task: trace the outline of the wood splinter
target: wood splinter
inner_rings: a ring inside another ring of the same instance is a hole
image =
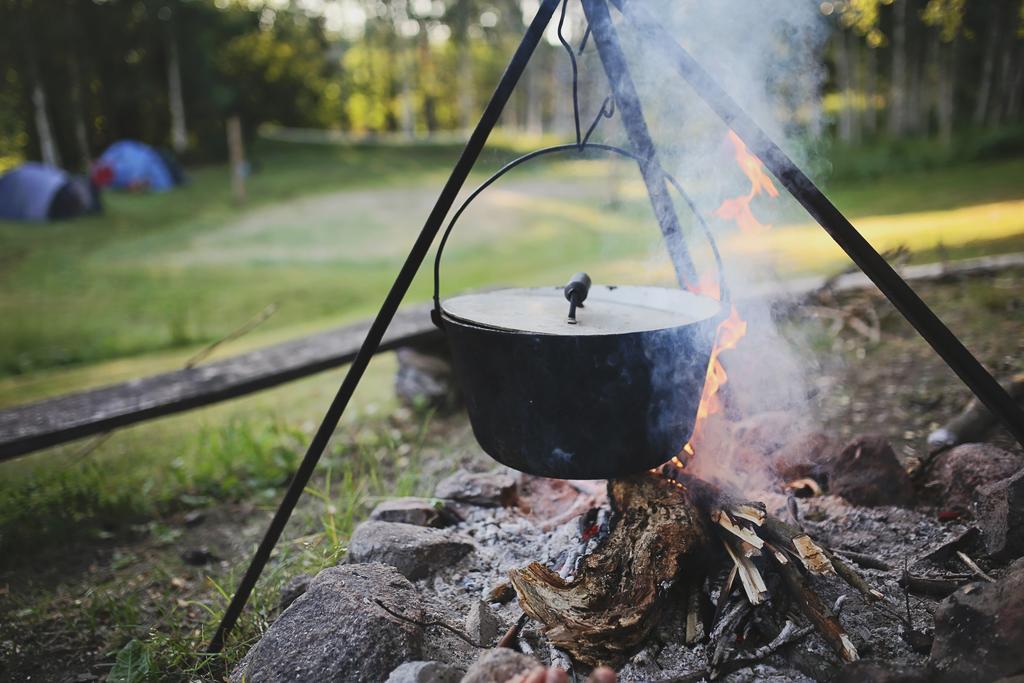
[[[723,544],[735,565],[743,588],[751,605],[761,605],[769,596],[769,592],[761,574],[751,559],[736,551],[727,540],[722,539]]]

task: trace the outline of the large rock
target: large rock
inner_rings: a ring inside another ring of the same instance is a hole
[[[837,441],[823,432],[808,430],[797,434],[776,450],[771,459],[773,471],[785,481],[808,477],[812,478],[821,483],[828,479],[830,470],[840,450]]]
[[[999,558],[1015,558],[1024,555],[1024,468],[1009,478],[979,488],[976,492],[974,506],[976,524],[981,531],[985,550],[991,556]]]
[[[389,613],[374,601],[379,601],[393,612],[411,620],[422,621],[423,615],[418,594],[412,584],[392,567],[381,564],[363,564],[328,568],[317,575],[306,592],[291,604],[243,659],[229,678],[234,683],[259,683],[263,681],[355,681],[384,680],[400,663],[419,658],[422,639],[421,628]]]
[[[393,566],[404,576],[412,580],[423,578],[432,574],[438,569],[454,563],[472,551],[474,547],[471,542],[448,531],[393,522],[368,521],[358,525],[351,538],[348,549],[348,562],[354,563],[379,562]]]
[[[483,653],[480,657],[470,668],[462,679],[461,683],[506,683],[518,675],[531,671],[543,665],[534,658],[507,648],[494,648]]]
[[[290,578],[280,589],[278,611],[283,611],[293,603],[298,597],[307,592],[314,578],[307,574],[300,574]]]
[[[995,583],[972,583],[958,590],[942,602],[935,614],[935,638],[931,652],[931,662],[945,681],[989,681],[1024,672],[1024,563],[1018,561],[1007,575]]]
[[[931,469],[928,488],[938,505],[944,509],[968,510],[976,489],[1010,477],[1024,466],[1024,457],[989,444],[971,443],[955,447],[938,455]]]
[[[434,661],[417,661],[404,663],[395,669],[387,679],[385,683],[459,683],[463,673],[449,665]]]
[[[832,465],[829,482],[829,492],[840,496],[857,506],[909,505],[913,498],[912,481],[897,459],[888,441],[881,436],[864,436],[856,439],[846,446]]]
[[[473,473],[461,470],[439,482],[435,490],[435,497],[481,506],[512,506],[516,504],[517,494],[517,477],[509,471],[498,470],[485,473]]]
[[[411,497],[403,497],[386,500],[377,505],[371,513],[369,519],[377,521],[393,522],[440,528],[450,525],[456,520],[455,513],[449,509],[443,500]]]

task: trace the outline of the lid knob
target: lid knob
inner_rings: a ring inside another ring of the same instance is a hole
[[[570,280],[564,289],[564,294],[570,305],[567,321],[568,324],[577,324],[576,315],[576,311],[577,307],[582,308],[583,304],[587,297],[592,283],[589,275],[584,272],[577,272]]]

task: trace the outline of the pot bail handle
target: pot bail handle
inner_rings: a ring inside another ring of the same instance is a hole
[[[431,312],[431,320],[436,327],[443,330],[440,300],[440,268],[443,252],[456,223],[475,198],[513,168],[538,157],[556,153],[580,153],[593,150],[607,152],[634,160],[642,166],[646,160],[636,153],[613,145],[589,142],[585,138],[583,144],[567,144],[541,148],[525,154],[510,161],[489,177],[472,192],[467,197],[452,216],[442,236],[435,255],[433,273],[433,306]],[[675,189],[686,204],[710,245],[718,276],[719,296],[723,311],[727,309],[731,299],[720,254],[712,232],[690,197],[679,183],[671,174],[665,173],[665,179]],[[589,291],[589,277],[584,273],[578,273],[573,279],[580,275],[587,277],[587,291]],[[576,304],[577,308],[582,306],[585,296]],[[570,309],[570,324],[575,309]]]

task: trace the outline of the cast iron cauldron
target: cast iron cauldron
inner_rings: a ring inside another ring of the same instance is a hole
[[[586,274],[577,274],[565,288],[512,289],[440,299],[440,266],[445,246],[458,219],[477,196],[506,173],[529,160],[549,154],[600,151],[635,160],[642,167],[646,161],[630,151],[584,139],[582,143],[537,149],[508,163],[474,190],[454,213],[442,237],[434,262],[434,322],[447,334],[456,376],[464,397],[475,436],[483,450],[499,462],[521,471],[545,477],[591,479],[622,477],[656,467],[678,454],[691,437],[717,328],[729,306],[721,259],[711,231],[679,183],[667,173],[664,177],[687,203],[710,246],[716,265],[722,302],[675,288],[592,286]]]
[[[692,433],[720,314],[721,302],[684,291],[651,287],[589,285],[579,274],[566,288],[511,289],[452,297],[441,302],[438,318],[450,344],[456,376],[463,393],[474,434],[484,451],[501,463],[521,471],[547,477],[593,479],[620,477],[658,466],[680,452]]]

